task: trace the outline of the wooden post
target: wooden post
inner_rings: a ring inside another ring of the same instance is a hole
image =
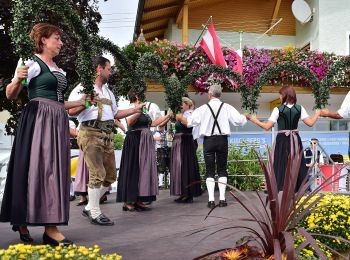
[[[187,1],[185,1],[183,7],[183,12],[182,29],[182,42],[183,44],[187,44],[188,40],[188,5]]]

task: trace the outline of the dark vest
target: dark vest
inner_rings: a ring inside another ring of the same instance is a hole
[[[128,130],[135,130],[145,128],[149,128],[152,122],[151,118],[147,115],[143,114],[141,114],[137,121],[132,125],[133,126],[128,125]]]
[[[277,121],[279,131],[286,130],[294,130],[298,128],[298,122],[301,116],[301,106],[296,104],[290,108],[286,105],[282,105],[278,106],[279,113],[279,117]]]
[[[40,68],[40,74],[32,79],[30,81],[28,87],[28,95],[30,100],[37,97],[40,97],[56,101],[63,103],[64,101],[64,94],[67,88],[67,81],[65,75],[59,72],[51,72],[48,66],[38,57],[34,55],[34,60],[39,64]]]
[[[192,132],[192,128],[188,128],[179,121],[176,121],[175,126],[176,133],[184,133],[191,134]]]

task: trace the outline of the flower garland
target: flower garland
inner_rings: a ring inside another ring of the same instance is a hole
[[[332,87],[337,84],[338,81],[343,82],[346,77],[346,73],[350,68],[350,56],[345,56],[347,57],[344,57],[340,60],[334,63],[327,72],[326,76],[321,80],[320,85],[320,89],[319,93],[320,95],[318,98],[320,103],[324,106],[328,104],[327,100],[328,102],[331,87]],[[340,80],[336,80],[334,79],[338,77],[342,78]]]
[[[257,100],[260,94],[261,89],[265,84],[278,75],[285,71],[294,75],[300,76],[304,77],[311,86],[313,91],[313,93],[316,99],[316,103],[315,108],[322,108],[323,105],[318,98],[320,94],[320,86],[319,81],[316,76],[311,70],[306,67],[299,65],[295,63],[285,63],[278,64],[280,65],[267,67],[261,74],[259,78],[255,81],[254,86],[251,88],[249,97],[241,97],[245,98],[246,104],[244,101],[244,105],[252,111],[252,112],[257,111],[258,107]]]
[[[33,0],[29,1],[25,0],[15,0],[14,9],[14,22],[11,31],[11,38],[16,48],[16,52],[23,60],[27,60],[33,57],[34,51],[33,44],[29,38],[28,34],[35,22],[42,22],[42,18],[40,17],[40,13],[51,12],[60,16],[75,33],[77,35],[79,42],[77,68],[77,72],[81,82],[84,87],[84,93],[92,93],[93,89],[93,84],[95,73],[92,62],[94,54],[91,39],[82,22],[77,12],[73,9],[71,7],[68,1],[62,0],[53,1],[47,0]]]
[[[133,87],[136,91],[140,93],[141,98],[144,98],[144,89],[147,88],[142,76],[134,70],[130,62],[130,61],[117,45],[116,45],[108,39],[96,35],[93,39],[94,46],[96,49],[95,53],[99,53],[104,50],[112,54],[114,60],[120,64],[122,68],[125,73],[125,77],[123,77],[120,81],[116,80],[116,84],[113,89],[113,93],[114,93],[116,97],[122,96],[126,96],[128,91]]]
[[[169,76],[164,72],[163,67],[163,63],[159,55],[151,53],[145,53],[138,61],[136,66],[135,73],[137,73],[145,78],[151,79],[164,85],[165,89],[166,97],[166,101],[172,111],[176,112],[180,111],[182,97],[187,94],[187,86],[182,85],[176,76]],[[135,90],[142,99],[145,95],[146,87],[137,89]]]

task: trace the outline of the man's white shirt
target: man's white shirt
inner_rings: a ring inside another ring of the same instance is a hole
[[[342,103],[342,104],[339,110],[337,111],[340,116],[344,118],[348,118],[350,114],[350,91],[349,91]]]
[[[108,99],[112,101],[112,106],[103,104],[102,107],[102,116],[101,121],[114,120],[114,117],[118,111],[118,108],[115,97],[111,90],[110,91],[106,83],[104,86],[103,84],[102,89],[101,89],[95,85],[93,90],[97,93],[99,98],[104,98]],[[95,106],[91,106],[82,111],[77,117],[78,121],[81,122],[92,120],[96,120],[98,115],[98,109],[97,105]],[[80,100],[83,94],[83,87],[80,83],[78,86],[74,88],[69,97],[68,101],[73,101]]]
[[[216,125],[214,129],[213,135],[231,135],[230,124],[234,126],[241,126],[245,125],[247,121],[245,116],[241,114],[232,106],[228,104],[224,103],[217,120],[220,127],[221,133]],[[214,123],[214,119],[210,110],[206,103],[195,110],[194,110],[191,116],[187,117],[187,127],[199,127],[199,137],[207,136],[211,136],[212,130]],[[216,98],[212,98],[208,103],[211,107],[215,115],[216,115],[222,102]]]

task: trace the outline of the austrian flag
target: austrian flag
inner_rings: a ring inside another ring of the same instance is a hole
[[[227,67],[221,48],[220,44],[215,31],[213,23],[211,22],[209,26],[200,43],[200,45],[203,49],[213,64],[219,65],[225,67]]]

